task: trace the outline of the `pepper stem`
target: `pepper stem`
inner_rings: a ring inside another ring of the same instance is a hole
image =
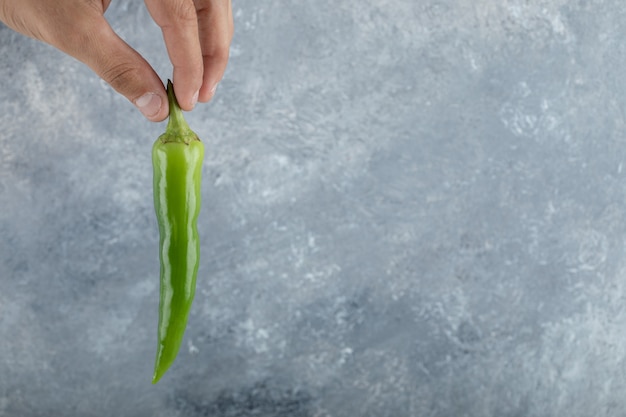
[[[167,129],[171,129],[188,128],[188,126],[185,120],[181,109],[176,98],[172,82],[168,78],[167,87],[167,92],[169,107],[169,119]]]
[[[168,78],[167,87],[167,92],[169,107],[169,118],[165,133],[163,134],[161,138],[163,142],[183,142],[187,144],[192,140],[197,139],[196,135],[190,128],[184,118],[184,116],[176,98],[174,90],[173,83]]]

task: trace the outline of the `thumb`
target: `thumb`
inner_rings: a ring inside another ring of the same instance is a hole
[[[162,82],[154,70],[143,57],[120,38],[112,29],[103,16],[96,28],[92,28],[89,35],[82,38],[82,42],[71,54],[87,65],[116,91],[124,96],[136,106],[147,119],[155,122],[164,120],[168,114],[168,103],[166,93]]]

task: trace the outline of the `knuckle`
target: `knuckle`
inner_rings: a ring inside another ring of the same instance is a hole
[[[228,60],[230,51],[230,45],[231,41],[227,34],[223,34],[218,38],[214,39],[206,48],[204,55],[209,58],[213,60]]]
[[[193,23],[197,22],[197,18],[196,11],[195,7],[192,1],[183,0],[179,0],[179,1],[168,3],[168,20],[174,24],[186,24]]]
[[[196,15],[198,20],[201,21],[205,21],[203,22],[209,21],[211,17],[212,9],[209,7],[205,5],[206,6],[201,6],[196,9]]]
[[[230,51],[230,47],[229,43],[224,42],[216,46],[212,54],[213,59],[219,60],[226,61],[228,60]]]
[[[100,74],[101,78],[107,82],[115,90],[123,93],[129,86],[133,86],[139,78],[139,69],[129,63],[122,62],[109,65]]]

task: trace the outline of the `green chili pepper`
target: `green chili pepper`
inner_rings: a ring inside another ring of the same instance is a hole
[[[197,136],[189,127],[184,118],[175,96],[172,83],[168,80],[167,90],[169,106],[169,120],[165,132],[154,143],[152,152],[153,170],[154,204],[160,232],[160,294],[158,336],[158,344],[152,383],[156,384],[175,360],[182,341],[194,295],[199,261],[199,239],[196,225],[201,203],[200,185],[204,146]]]

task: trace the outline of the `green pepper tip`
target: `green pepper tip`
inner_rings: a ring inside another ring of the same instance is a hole
[[[157,384],[161,378],[162,376],[164,374],[157,371],[159,370],[155,370],[152,380],[152,384]]]

